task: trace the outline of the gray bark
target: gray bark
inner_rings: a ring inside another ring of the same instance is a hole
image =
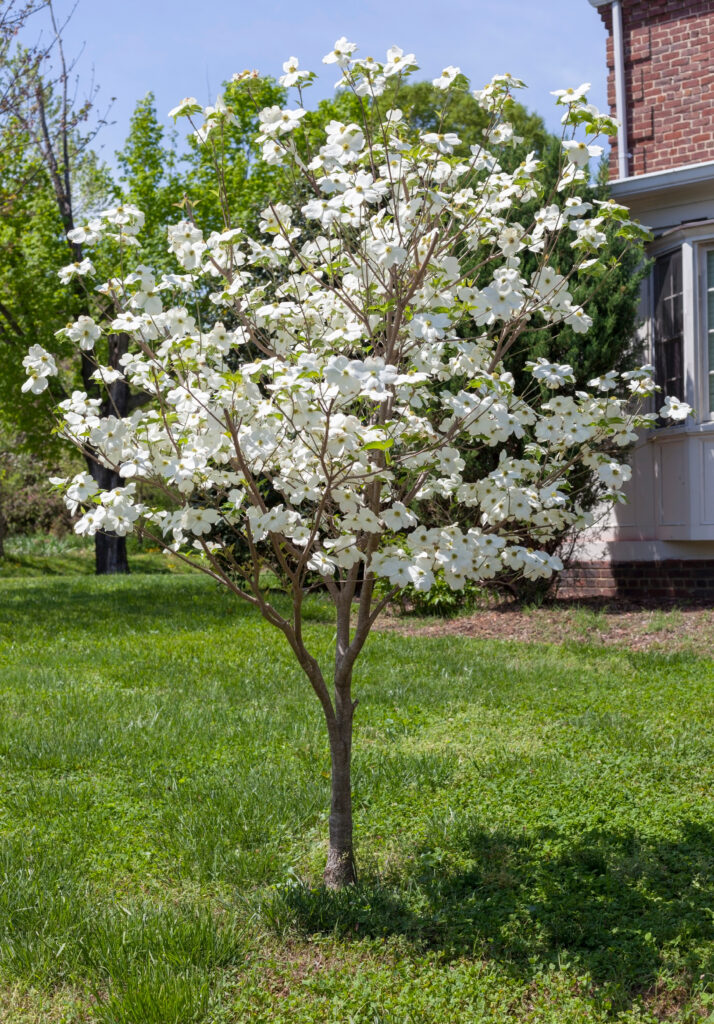
[[[346,701],[341,701],[338,696],[335,718],[332,723],[328,723],[331,760],[331,802],[329,824],[329,842],[327,862],[324,873],[324,883],[330,888],[339,888],[357,881],[356,867],[354,858],[351,777],[352,724],[354,708],[347,691]]]

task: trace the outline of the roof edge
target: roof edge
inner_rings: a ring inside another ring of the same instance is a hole
[[[615,180],[610,182],[610,187],[614,196],[625,197],[630,195],[654,192],[671,187],[693,185],[714,179],[714,160],[701,163],[692,164],[663,171],[657,171]]]

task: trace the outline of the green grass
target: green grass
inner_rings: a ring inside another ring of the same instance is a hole
[[[529,1023],[699,1021],[714,1009],[714,662],[688,654],[648,654],[572,643],[561,646],[372,635],[357,673],[355,785],[361,884],[353,891],[329,894],[318,885],[325,849],[329,762],[319,708],[280,636],[202,576],[136,574],[127,578],[49,577],[0,581],[0,1021],[153,1024],[268,1022],[414,1024],[515,1021]],[[309,642],[327,665],[333,655],[334,635],[326,606],[316,598],[307,606]]]
[[[675,630],[681,628],[683,623],[683,615],[680,609],[663,610],[659,609],[652,613],[651,620],[646,628],[646,632],[650,634],[655,634],[671,630]]]
[[[71,534],[61,537],[43,534],[26,536],[11,536],[5,540],[5,557],[0,560],[0,581],[13,578],[26,578],[46,576],[89,576],[95,574],[94,539],[81,537]],[[173,555],[167,555],[148,544],[140,545],[134,536],[130,536],[126,541],[131,572],[146,574],[188,573],[195,571]]]

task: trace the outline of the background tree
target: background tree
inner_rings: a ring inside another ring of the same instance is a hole
[[[234,83],[224,83],[222,97],[230,106],[233,120],[222,124],[219,139],[210,139],[208,145],[201,145],[196,137],[189,137],[186,148],[179,149],[175,132],[167,134],[157,114],[154,96],[151,92],[136,104],[126,142],[117,156],[120,173],[118,181],[123,198],[143,210],[147,218],[142,233],[144,250],[157,271],[167,266],[166,232],[168,225],[174,222],[179,208],[187,201],[208,229],[224,230],[226,225],[248,228],[257,227],[260,211],[278,183],[284,188],[284,172],[265,163],[254,139],[258,129],[258,112],[262,107],[284,102],[285,92],[272,79],[257,80],[254,96],[249,96]]]
[[[77,264],[83,260],[82,244],[74,234],[77,205],[91,206],[108,182],[89,147],[100,124],[88,125],[95,93],[77,106],[70,91],[73,67],[65,57],[62,34],[51,0],[26,6],[19,17],[0,17],[0,25],[6,29],[0,46],[4,59],[0,73],[1,114],[0,127],[0,178],[4,183],[2,200],[4,205],[0,275],[0,333],[9,356],[6,383],[10,385],[28,340],[38,344],[59,327],[57,314],[70,315],[89,311],[93,300],[80,285],[69,292],[58,289],[57,268],[70,256]],[[40,401],[33,417],[14,415],[15,404],[0,394],[0,412],[7,428],[14,433],[15,443],[33,447],[36,427],[44,410]],[[97,573],[127,572],[125,539],[102,534],[95,541]],[[46,15],[51,29],[49,45],[43,49],[26,47],[19,40],[21,30],[29,31],[28,18],[41,10]],[[78,357],[80,377],[85,388],[96,393],[97,387],[91,376],[93,368],[83,352]],[[89,451],[85,452],[88,468],[104,486],[113,484]],[[122,387],[107,391],[105,402],[128,411]],[[125,343],[118,337],[109,343],[117,362]],[[66,346],[51,344],[50,348],[60,360],[70,353]]]

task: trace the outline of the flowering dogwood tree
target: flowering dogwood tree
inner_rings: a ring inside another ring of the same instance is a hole
[[[179,269],[159,278],[142,262],[138,240],[143,214],[130,205],[103,212],[76,233],[85,248],[108,236],[125,251],[126,274],[99,286],[107,307],[106,324],[82,316],[64,331],[82,351],[96,353],[95,379],[106,394],[127,385],[147,399],[128,416],[100,415],[101,398],[77,391],[56,408],[61,433],[123,478],[123,486],[101,492],[88,472],[60,482],[81,534],[143,530],[250,603],[285,636],[324,710],[333,767],[326,883],[335,887],[355,880],[350,779],[354,666],[381,608],[406,584],[427,592],[439,576],[455,589],[514,569],[533,579],[561,569],[559,559],[521,541],[584,522],[570,479],[582,462],[597,469],[605,497],[616,500],[630,469],[610,454],[634,440],[633,428],[653,420],[637,409],[655,391],[650,368],[592,380],[589,392],[569,393],[570,366],[531,362],[531,385],[520,394],[502,364],[505,355],[531,327],[567,323],[585,333],[591,320],[568,291],[572,280],[599,279],[607,220],[633,238],[640,230],[615,203],[584,204],[578,195],[598,135],[614,133],[614,122],[587,104],[586,87],[557,92],[564,123],[562,168],[556,189],[547,195],[534,157],[507,174],[499,162],[499,149],[514,142],[507,115],[518,80],[499,75],[475,96],[492,118],[482,144],[464,151],[456,134],[411,130],[396,106],[379,106],[386,80],[415,70],[415,57],[393,46],[384,62],[355,56],[355,45],[342,38],[324,60],[341,71],[340,87],[355,92],[364,115],[358,124],[331,122],[316,146],[303,131],[303,93],[315,76],[288,59],[282,84],[297,91],[296,105],[259,110],[264,159],[288,167],[305,197],[293,208],[279,195],[263,210],[258,239],[230,227],[206,237],[190,212],[167,232]],[[336,630],[334,666],[321,665],[302,634],[304,596],[318,580],[334,603]],[[205,110],[190,97],[171,112],[190,119],[201,143],[215,147],[219,173],[221,127],[233,116],[222,100]],[[28,391],[41,392],[62,367],[35,345],[26,359]],[[464,453],[484,447],[500,450],[499,467],[480,480],[467,477]],[[266,567],[282,577],[292,601],[290,614],[260,584]],[[106,338],[121,331],[132,340],[118,367],[105,366]],[[565,276],[551,256],[564,232],[578,258]],[[448,98],[466,83],[458,68],[448,66],[434,83]],[[435,495],[449,503],[449,522],[423,521]],[[65,281],[94,272],[87,258],[61,272]],[[682,419],[689,409],[668,398],[664,413]],[[513,438],[526,440],[525,458],[508,455]],[[215,312],[209,323],[198,317],[208,298]],[[253,73],[236,76],[250,90]]]

